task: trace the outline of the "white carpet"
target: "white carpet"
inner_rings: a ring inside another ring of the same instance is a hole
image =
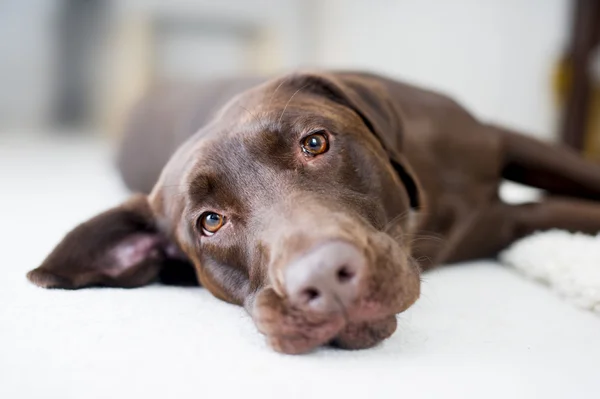
[[[0,133],[0,245],[3,253],[0,271],[0,398],[282,398],[566,398],[600,398],[600,318],[592,312],[579,309],[561,299],[545,286],[526,279],[515,271],[488,260],[442,269],[424,276],[422,299],[399,318],[399,328],[393,337],[374,349],[352,352],[325,348],[304,356],[280,356],[269,349],[243,310],[216,300],[201,288],[178,288],[155,286],[138,289],[89,289],[77,291],[44,290],[27,283],[24,272],[36,266],[67,230],[86,218],[127,196],[109,165],[108,150],[94,141],[28,141],[3,138]],[[560,257],[560,247],[555,245],[552,253]]]

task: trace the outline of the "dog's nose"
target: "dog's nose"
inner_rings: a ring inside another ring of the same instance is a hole
[[[366,268],[366,258],[356,247],[348,243],[340,241],[331,241],[323,244],[297,259],[287,266],[284,275],[284,284],[291,303],[299,308],[323,313],[336,312],[350,307],[357,296],[360,282]]]

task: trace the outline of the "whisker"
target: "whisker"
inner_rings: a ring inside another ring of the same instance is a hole
[[[425,255],[420,257],[416,259],[415,260],[415,261],[420,262],[425,261],[423,260],[427,260],[430,263],[432,263],[432,259],[428,256]]]
[[[340,307],[341,309],[342,315],[344,319],[344,320],[347,324],[349,321],[349,317],[347,311],[345,307],[337,295],[334,294],[334,298]]]
[[[260,127],[261,125],[261,129],[266,130],[267,125],[265,123],[261,122],[257,115],[253,113],[245,107],[240,104],[238,104],[238,106],[248,113],[257,123]]]
[[[296,94],[309,85],[307,84],[301,87],[292,94],[290,98],[287,102],[279,118],[278,123],[279,124],[281,124],[281,121],[284,114],[288,106]]]
[[[161,187],[180,187],[189,185],[186,183],[180,183],[182,184],[175,184],[165,185],[161,185]]]
[[[273,99],[275,95],[283,84],[290,79],[290,76],[287,77],[283,79],[282,80],[276,88],[271,95],[271,96],[268,103],[267,108],[269,108]]]
[[[446,240],[443,238],[438,236],[430,235],[420,235],[409,241],[410,246],[411,245],[415,243],[415,242],[427,240],[439,242],[443,242]]]
[[[388,232],[395,224],[400,222],[404,220],[409,215],[410,211],[411,210],[407,210],[393,218],[387,223],[386,224],[383,229],[384,232]]]

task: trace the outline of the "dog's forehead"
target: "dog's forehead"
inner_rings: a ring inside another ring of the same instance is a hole
[[[244,92],[235,97],[218,112],[210,123],[201,129],[178,149],[168,162],[151,197],[155,197],[161,191],[166,198],[178,198],[186,195],[186,189],[195,177],[204,173],[227,175],[232,176],[241,171],[248,175],[247,170],[269,157],[270,151],[268,144],[271,143],[271,149],[278,147],[277,139],[289,140],[300,137],[304,132],[323,128],[335,131],[346,131],[351,124],[356,124],[358,117],[345,107],[313,93],[306,87],[292,85],[285,80],[270,82]],[[262,149],[249,154],[248,148]]]
[[[183,174],[186,186],[191,185],[195,180],[208,178],[221,181],[226,180],[230,183],[246,184],[253,179],[257,182],[264,173],[270,173],[268,160],[274,156],[277,150],[285,151],[292,136],[288,136],[286,141],[286,135],[280,131],[265,128],[261,122],[252,119],[243,127],[215,134],[198,141],[189,152],[189,156]]]
[[[300,111],[306,115],[322,115],[326,113],[331,118],[335,119],[342,116],[343,112],[340,105],[327,96],[313,90],[310,85],[299,81],[290,76],[279,79],[269,81],[239,94],[226,104],[216,116],[225,123],[233,123],[237,128],[260,120],[261,124],[269,123],[273,125],[280,124],[295,111]],[[240,132],[244,130],[233,129],[234,132]]]

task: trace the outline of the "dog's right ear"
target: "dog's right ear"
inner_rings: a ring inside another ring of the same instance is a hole
[[[172,257],[172,245],[158,230],[151,208],[145,195],[136,195],[124,203],[101,214],[81,224],[67,234],[40,266],[27,274],[28,279],[36,285],[47,288],[58,288],[73,289],[94,285],[128,287],[135,287],[147,284],[156,279],[161,269]]]

